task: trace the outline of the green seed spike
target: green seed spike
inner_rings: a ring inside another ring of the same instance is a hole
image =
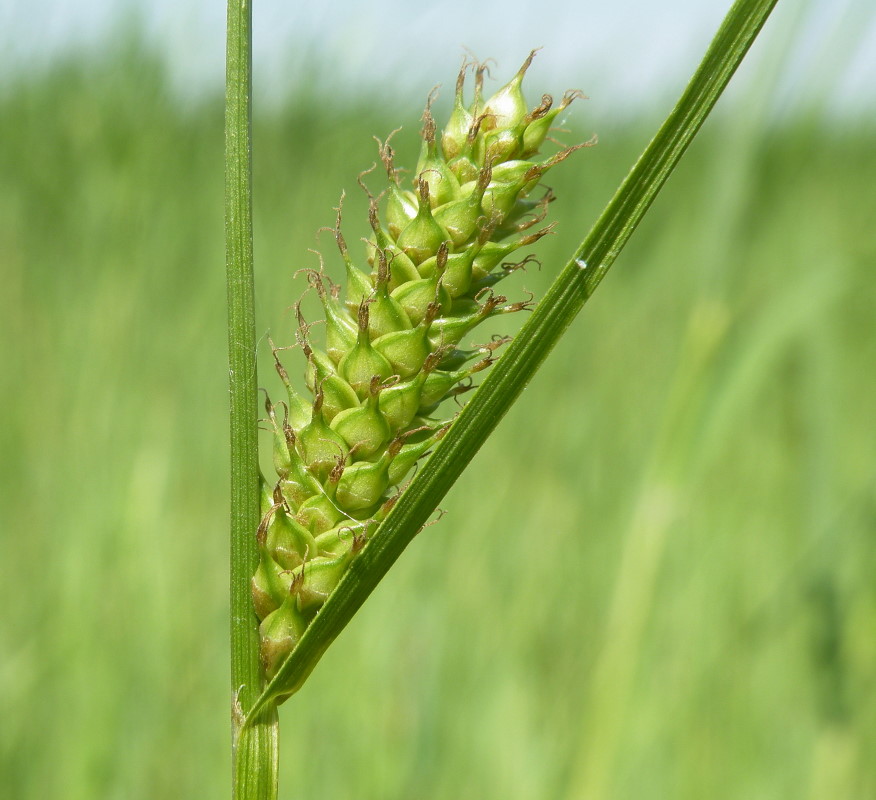
[[[372,339],[394,331],[403,330],[411,328],[411,321],[404,308],[389,292],[390,269],[385,251],[377,249],[377,255],[378,265],[374,291],[372,295],[369,313],[369,334]]]
[[[464,58],[457,78],[454,105],[450,118],[442,133],[441,144],[444,157],[449,162],[460,154],[466,141],[468,132],[473,121],[471,113],[465,108],[463,96],[466,73],[472,66],[468,59]]]
[[[369,333],[369,301],[364,301],[359,305],[358,316],[359,331],[355,345],[342,359],[338,367],[339,372],[354,390],[361,401],[369,395],[372,378],[377,375],[381,381],[393,374],[393,367],[389,360],[372,345]]]
[[[488,116],[483,125],[484,131],[488,132],[497,129],[514,129],[521,125],[527,114],[527,106],[522,93],[522,82],[526,72],[532,62],[537,50],[532,50],[514,77],[505,86],[500,89],[486,102],[483,113]]]
[[[435,254],[442,242],[448,239],[448,235],[434,219],[431,211],[429,183],[421,177],[418,179],[419,197],[419,206],[417,215],[402,232],[398,238],[398,245],[415,265],[419,264]]]
[[[342,437],[330,428],[325,419],[322,410],[324,396],[321,388],[318,388],[314,402],[311,422],[299,432],[296,442],[297,449],[309,472],[320,481],[325,481],[340,456],[345,458],[348,452],[346,444]]]
[[[382,388],[380,378],[374,375],[369,388],[369,395],[361,406],[341,412],[331,423],[331,427],[342,436],[356,458],[367,458],[373,455],[390,439],[392,432],[388,422],[379,409],[379,396]]]
[[[401,493],[394,490],[450,427],[440,405],[472,388],[473,376],[489,367],[507,336],[469,350],[458,347],[462,338],[487,317],[527,308],[528,302],[508,302],[491,288],[531,259],[508,263],[508,256],[552,231],[541,223],[553,195],[549,190],[537,200],[529,195],[546,172],[573,152],[571,147],[552,156],[535,156],[557,116],[579,93],[567,93],[556,109],[548,95],[527,112],[521,86],[532,52],[514,78],[487,101],[482,100],[486,65],[462,62],[451,117],[439,143],[429,97],[423,116],[422,143],[415,193],[401,190],[389,137],[377,145],[389,184],[385,205],[362,184],[370,200],[368,218],[373,234],[365,246],[371,275],[354,266],[341,231],[342,193],[333,232],[347,272],[346,303],[322,267],[304,271],[323,304],[327,338],[315,345],[298,303],[296,339],[307,361],[305,383],[315,400],[306,404],[293,388],[272,342],[276,367],[290,398],[281,415],[267,399],[278,482],[272,492],[262,489],[262,523],[257,532],[260,559],[252,583],[253,608],[261,621],[262,655],[268,675],[274,675],[377,525],[389,514]],[[464,107],[465,73],[474,68],[474,102]]]
[[[456,199],[459,188],[459,182],[445,160],[439,155],[435,139],[436,127],[430,106],[434,95],[430,95],[422,118],[424,123],[421,132],[423,140],[420,157],[416,169],[419,182],[425,181],[429,188],[429,202],[432,209]]]

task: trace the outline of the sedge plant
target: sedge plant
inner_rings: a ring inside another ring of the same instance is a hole
[[[226,215],[232,431],[232,642],[234,793],[239,798],[276,798],[278,706],[298,690],[321,656],[429,516],[607,272],[716,101],[777,0],[737,0],[679,102],[544,298],[510,301],[500,293],[502,279],[529,263],[523,251],[552,230],[543,223],[554,194],[541,183],[546,173],[589,142],[543,153],[554,120],[581,92],[569,90],[557,104],[548,94],[530,107],[521,87],[534,50],[508,83],[489,97],[484,96],[484,64],[463,62],[449,120],[439,133],[427,100],[419,161],[407,182],[396,165],[390,136],[378,146],[388,188],[368,200],[371,236],[360,259],[346,246],[339,205],[333,234],[345,268],[345,287],[335,284],[322,268],[303,270],[323,312],[318,341],[298,302],[294,343],[301,354],[307,394],[297,391],[279,347],[272,350],[285,395],[264,401],[276,476],[265,480],[258,471],[258,413],[252,273],[251,154],[251,9],[247,3],[229,0],[226,151]],[[533,311],[516,340],[501,336],[477,345],[468,344],[475,327],[489,318],[525,309]],[[459,414],[444,401],[461,396],[481,372],[489,375]],[[473,74],[472,98],[465,102],[466,77]],[[412,480],[405,482],[415,464],[431,453]]]

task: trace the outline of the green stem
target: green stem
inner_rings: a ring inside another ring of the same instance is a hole
[[[263,678],[259,655],[258,623],[250,598],[250,581],[259,560],[255,535],[259,520],[258,422],[252,227],[251,113],[251,6],[247,0],[229,0],[227,20],[225,183],[225,216],[230,408],[231,500],[231,665],[232,694],[233,794],[236,800],[272,800],[277,797],[277,709],[268,705],[253,723],[241,732],[243,713],[250,708],[262,688]]]
[[[252,714],[272,704],[277,697],[297,690],[333,641],[430,516],[432,512],[529,381],[607,273],[713,107],[778,0],[736,0],[679,101],[535,311],[404,493],[313,621],[294,650],[256,702]]]

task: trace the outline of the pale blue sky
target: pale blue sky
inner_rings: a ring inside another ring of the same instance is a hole
[[[725,13],[730,0],[630,0],[561,2],[432,2],[415,9],[400,0],[372,0],[368,2],[291,3],[278,0],[254,1],[254,38],[257,87],[262,96],[287,92],[306,61],[315,63],[327,92],[343,87],[354,92],[391,86],[394,92],[422,95],[426,85],[441,79],[449,89],[464,46],[480,57],[493,56],[506,76],[533,45],[543,47],[530,75],[533,92],[570,85],[584,89],[601,107],[622,110],[659,108],[677,94]],[[5,73],[45,62],[67,48],[97,48],[122,21],[135,22],[166,58],[178,87],[195,95],[220,86],[223,76],[224,3],[217,0],[79,0],[34,0],[6,5],[0,11],[0,66]],[[815,98],[835,109],[876,109],[876,5],[866,0],[782,0],[737,83],[768,81],[776,108],[792,108]]]

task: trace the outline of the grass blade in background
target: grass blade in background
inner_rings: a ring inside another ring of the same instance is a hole
[[[777,0],[739,0],[732,7],[682,97],[587,236],[522,330],[452,426],[378,531],[311,624],[295,649],[254,705],[251,714],[256,714],[279,695],[298,689],[323,654],[431,514],[594,291],[641,220],[714,105],[774,7]]]

